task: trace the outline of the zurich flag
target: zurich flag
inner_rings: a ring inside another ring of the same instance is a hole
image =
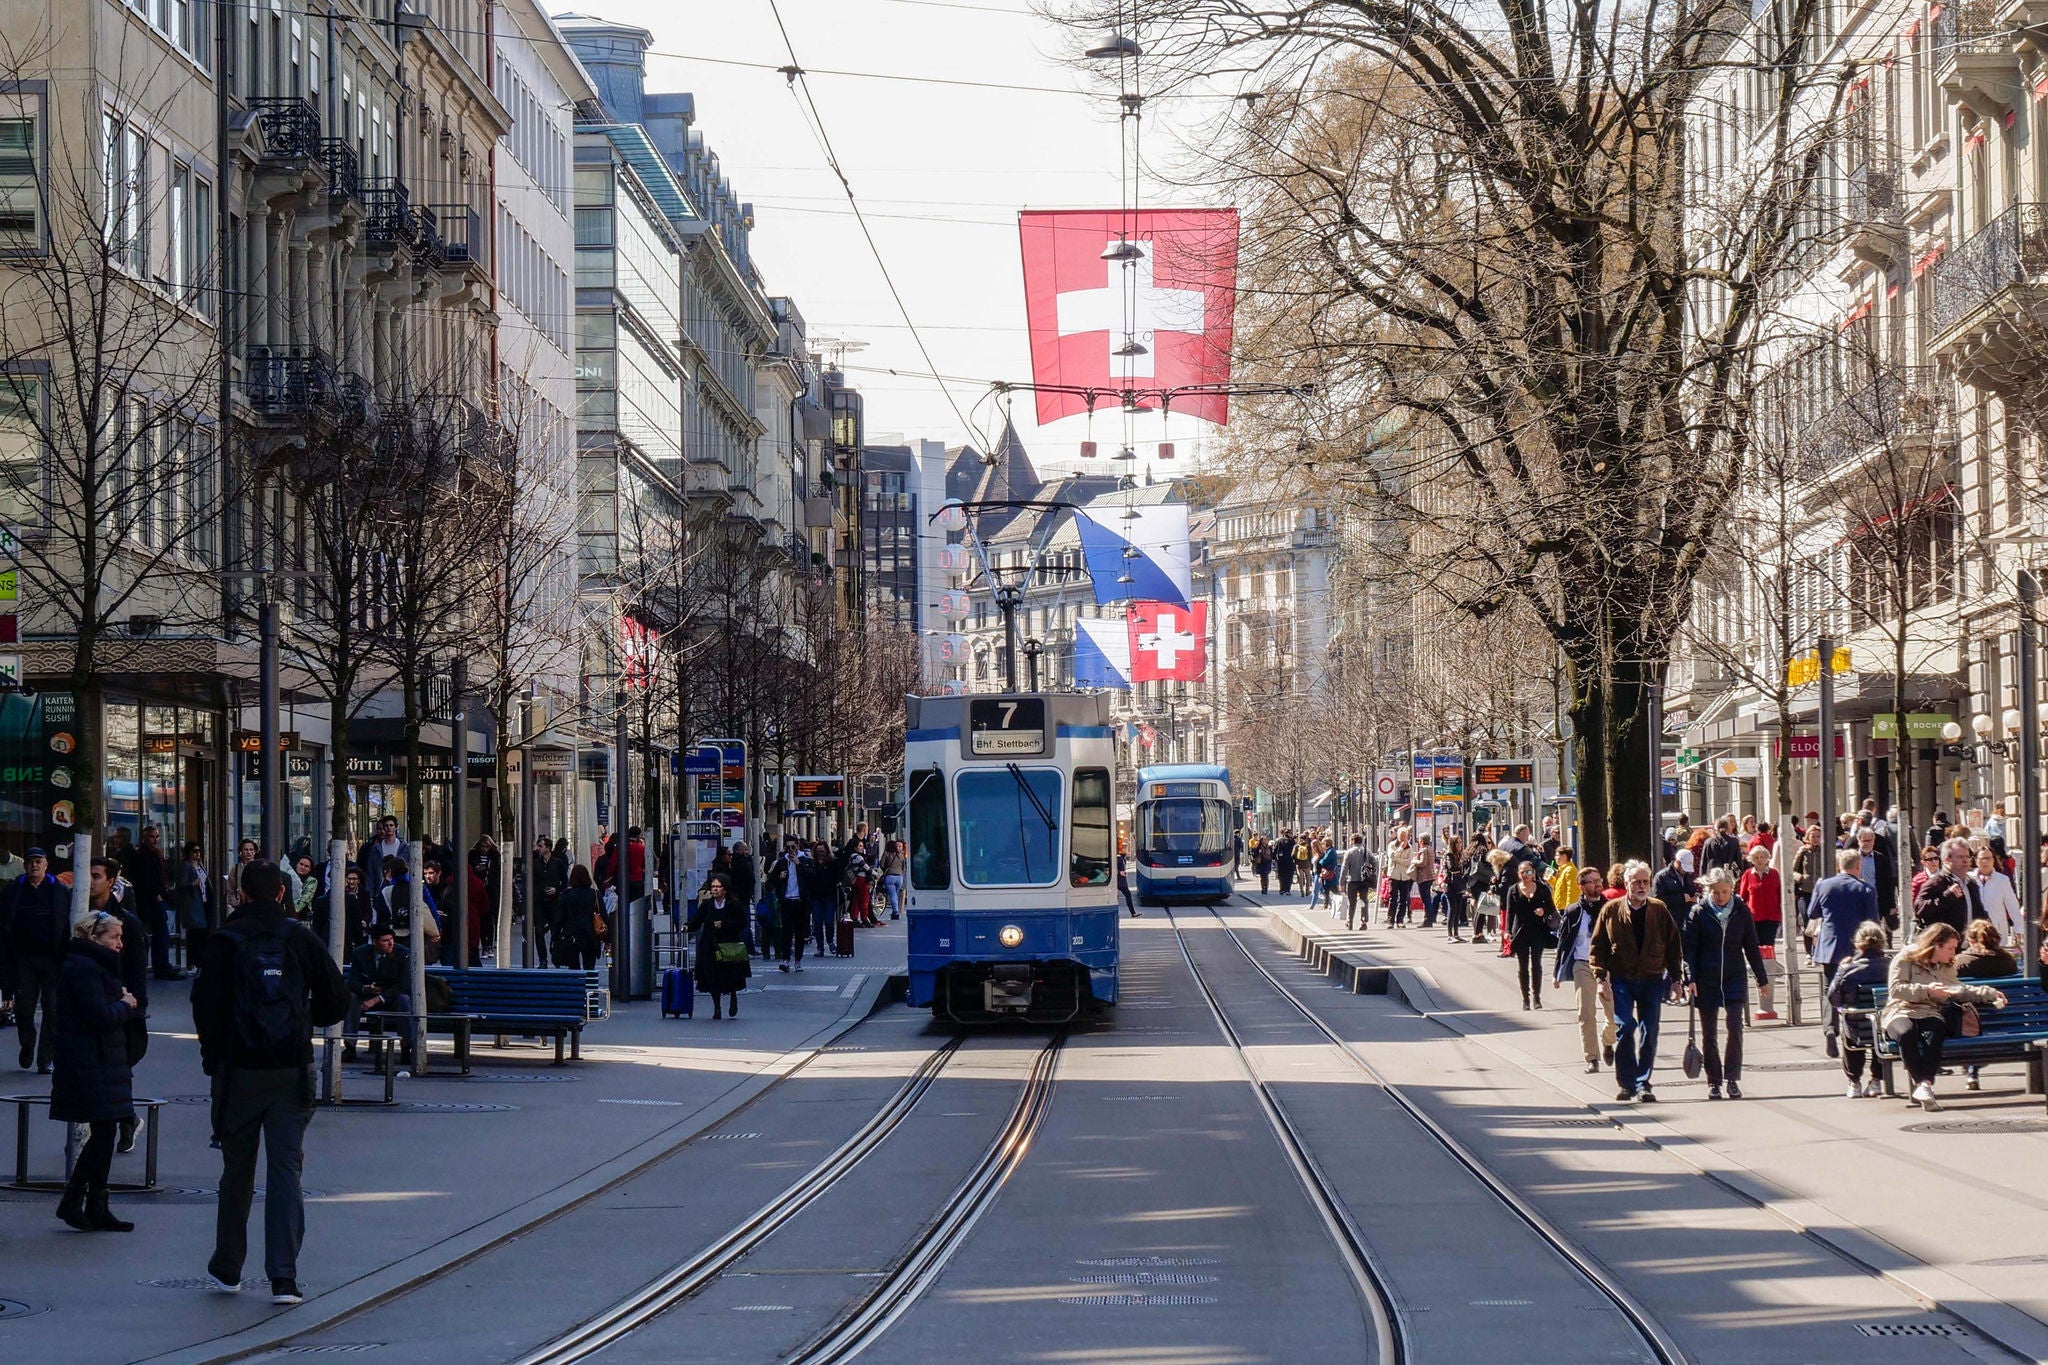
[[[1189,607],[1192,595],[1188,508],[1184,503],[1167,503],[1120,510],[1077,511],[1075,517],[1083,553],[1098,604],[1127,600],[1161,601]]]
[[[1120,618],[1097,620],[1079,618],[1075,640],[1074,679],[1076,686],[1127,689],[1131,688],[1129,634],[1126,622]]]

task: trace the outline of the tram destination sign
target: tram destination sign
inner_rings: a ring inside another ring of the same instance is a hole
[[[1472,784],[1475,789],[1528,786],[1535,785],[1534,762],[1526,760],[1500,760],[1478,759],[1472,764]]]
[[[845,778],[841,775],[792,775],[789,780],[790,805],[845,805]]]
[[[979,756],[1036,756],[1045,753],[1045,700],[1039,697],[1016,698],[976,698],[970,700],[969,721],[972,754]]]

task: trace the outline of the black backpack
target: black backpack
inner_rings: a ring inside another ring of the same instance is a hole
[[[238,1065],[256,1069],[289,1067],[301,1063],[311,1034],[307,986],[288,939],[295,925],[288,923],[273,931],[227,928],[220,931],[235,944],[232,1011],[234,1023],[233,1058]]]

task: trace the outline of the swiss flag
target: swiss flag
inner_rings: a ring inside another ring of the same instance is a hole
[[[1188,608],[1165,602],[1134,602],[1127,615],[1131,664],[1130,680],[1134,683],[1163,680],[1196,681],[1203,677],[1205,668],[1206,602],[1198,601]]]
[[[1236,209],[1123,211],[1113,210],[1028,211],[1019,215],[1028,326],[1035,382],[1098,390],[1097,407],[1118,407],[1120,394],[1229,382],[1239,225]],[[1040,425],[1089,410],[1085,394],[1038,390],[1036,397]],[[1228,420],[1226,394],[1173,395],[1171,408],[1219,425]],[[1127,241],[1135,251],[1128,261],[1104,260],[1104,250]],[[1139,355],[1111,356],[1128,341],[1143,350]],[[1140,401],[1145,408],[1157,408],[1157,398]]]

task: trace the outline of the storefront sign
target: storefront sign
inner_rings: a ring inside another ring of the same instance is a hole
[[[239,730],[234,733],[234,747],[237,751],[245,753],[261,753],[262,745],[260,732]],[[300,737],[297,731],[280,731],[278,746],[280,750],[288,750],[298,747]]]
[[[17,689],[22,685],[22,667],[21,656],[17,654],[0,654],[0,686],[10,686]]]
[[[1726,779],[1753,779],[1761,776],[1761,759],[1752,757],[1723,756],[1713,761],[1713,770],[1716,776]]]
[[[13,603],[18,600],[18,591],[19,575],[18,570],[9,569],[0,572],[0,602]]]
[[[572,755],[569,751],[549,749],[533,749],[525,751],[527,764],[536,775],[566,773],[570,771]]]
[[[1942,728],[1955,718],[1946,713],[1906,713],[1906,736],[1910,739],[1935,740],[1942,738]],[[1896,713],[1882,713],[1872,716],[1870,733],[1873,739],[1898,739],[1898,733]]]
[[[393,776],[394,766],[392,757],[388,755],[371,755],[367,756],[350,756],[346,763],[347,776],[352,779],[375,780],[388,780]]]
[[[178,752],[179,744],[176,736],[146,736],[143,740],[143,748],[146,753],[154,755],[170,755]]]
[[[314,760],[310,755],[290,754],[286,760],[286,773],[288,777],[311,777],[314,767]]]
[[[430,766],[422,764],[417,776],[422,783],[441,784],[452,784],[455,780],[455,769],[451,766]]]
[[[1820,737],[1814,734],[1791,735],[1788,740],[1782,740],[1777,743],[1786,751],[1788,757],[1794,760],[1817,760],[1820,756]],[[1844,737],[1838,734],[1834,741],[1834,756],[1839,759],[1845,756]]]

